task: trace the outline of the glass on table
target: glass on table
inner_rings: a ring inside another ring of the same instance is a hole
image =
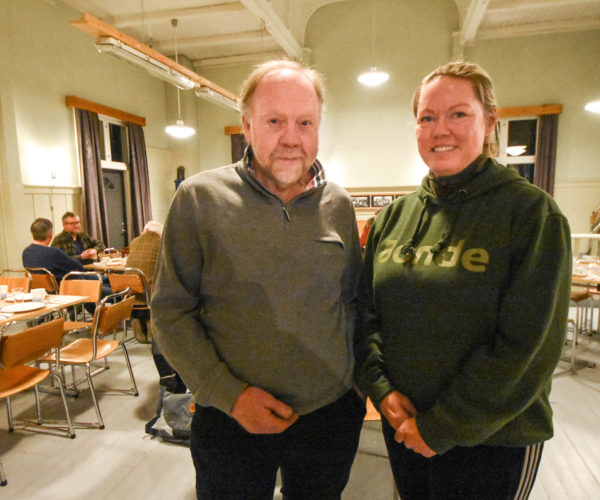
[[[25,298],[24,288],[22,287],[13,287],[12,291],[13,293],[14,301],[17,302],[24,302]]]

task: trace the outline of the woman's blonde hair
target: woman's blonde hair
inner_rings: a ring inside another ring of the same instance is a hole
[[[413,95],[413,112],[416,117],[421,93],[424,86],[436,78],[446,76],[465,79],[471,82],[476,97],[482,104],[486,117],[492,116],[496,108],[496,99],[492,81],[488,73],[477,64],[463,61],[453,61],[439,67],[425,77]],[[483,149],[483,153],[489,156],[496,156],[498,152],[498,125],[490,135],[485,138]]]
[[[268,74],[277,70],[286,69],[296,71],[308,79],[314,87],[319,103],[319,111],[322,112],[323,105],[325,97],[325,91],[324,78],[319,72],[296,61],[285,59],[278,59],[265,62],[255,67],[254,71],[249,75],[242,85],[240,93],[240,108],[242,116],[249,117],[252,99],[261,80]]]

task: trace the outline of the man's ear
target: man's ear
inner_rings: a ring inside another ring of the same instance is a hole
[[[251,135],[250,131],[251,127],[251,122],[244,116],[242,116],[242,126],[244,135],[247,143],[251,145]]]

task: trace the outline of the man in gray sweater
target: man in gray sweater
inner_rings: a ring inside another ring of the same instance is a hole
[[[365,408],[352,386],[352,343],[357,280],[362,260],[354,211],[348,195],[341,188],[325,180],[323,168],[316,158],[324,90],[320,74],[292,61],[272,61],[259,66],[244,83],[241,95],[242,126],[249,146],[241,162],[194,175],[179,186],[166,221],[152,296],[152,325],[158,347],[195,396],[196,410],[192,425],[191,451],[196,471],[197,497],[203,499],[272,498],[277,470],[281,469],[284,498],[339,498],[346,484],[356,451]]]

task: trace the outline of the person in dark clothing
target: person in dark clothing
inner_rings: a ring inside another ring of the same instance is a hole
[[[81,231],[81,224],[79,216],[73,212],[67,211],[62,217],[62,222],[64,230],[55,237],[52,242],[52,246],[61,249],[74,259],[80,261],[83,265],[96,261],[99,253],[106,247],[101,241],[96,240],[92,237]]]
[[[48,269],[55,277],[59,285],[63,278],[68,272],[75,271],[87,271],[81,263],[68,255],[64,251],[54,247],[49,246],[53,236],[53,224],[50,220],[43,218],[37,218],[29,228],[33,237],[32,243],[23,250],[22,256],[23,266],[27,268],[31,268],[42,267]],[[102,296],[110,295],[112,292],[107,279],[103,276]]]
[[[569,224],[552,197],[491,158],[495,148],[496,105],[491,79],[483,69],[473,63],[453,62],[440,67],[424,79],[413,100],[419,153],[430,171],[416,192],[393,201],[376,217],[367,240],[360,290],[360,323],[356,336],[357,384],[381,412],[383,432],[398,492],[403,500],[455,498],[466,499],[527,499],[535,479],[544,442],[553,436],[552,413],[549,397],[552,375],[562,352],[568,315],[571,277],[571,246]]]
[[[57,283],[60,283],[64,275],[72,271],[86,271],[81,263],[74,259],[58,248],[49,246],[53,236],[53,225],[50,220],[43,218],[38,218],[32,224],[30,228],[33,238],[32,243],[23,250],[22,256],[23,266],[27,268],[31,268],[42,267],[47,269],[55,276]]]

